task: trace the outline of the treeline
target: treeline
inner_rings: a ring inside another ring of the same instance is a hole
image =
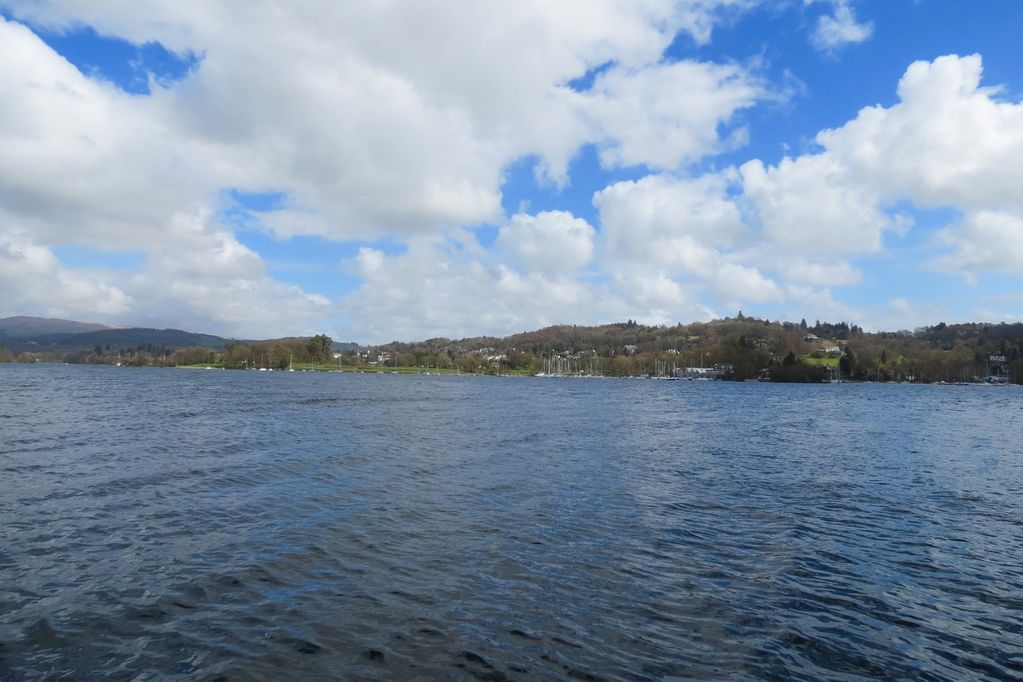
[[[13,362],[26,363],[33,363],[38,361],[35,355],[28,353],[21,353],[16,356],[8,349],[0,346],[0,363],[9,363]]]
[[[229,343],[225,348],[220,358],[221,366],[232,369],[286,369],[295,364],[306,365],[329,364],[334,362],[332,350],[332,339],[328,336],[321,334],[308,338],[299,338],[270,341],[242,343]],[[208,353],[210,349],[196,348],[182,349],[182,354],[178,359],[178,364],[213,364],[204,353]]]
[[[741,380],[758,378],[779,381],[824,381],[834,378],[851,380],[935,382],[940,381],[982,381],[993,375],[1023,383],[1023,324],[940,324],[911,331],[872,333],[848,322],[777,322],[740,315],[735,317],[675,326],[649,326],[630,321],[593,327],[561,325],[502,338],[482,337],[454,340],[439,338],[416,343],[391,343],[347,354],[345,364],[390,362],[398,366],[458,368],[463,371],[540,373],[554,364],[563,373],[615,376],[662,376],[690,368],[720,368],[722,378]]]
[[[200,365],[239,369],[336,368],[372,369],[411,368],[478,373],[547,373],[613,376],[667,376],[701,368],[713,369],[713,376],[733,380],[824,381],[835,378],[847,380],[937,382],[983,381],[991,376],[1023,384],[1023,324],[940,324],[911,331],[871,333],[847,322],[780,322],[739,315],[735,317],[673,326],[649,326],[632,321],[596,326],[561,325],[505,337],[476,337],[457,340],[436,338],[423,341],[336,350],[328,335],[255,342],[229,342],[222,350],[199,346],[172,348],[143,344],[125,349],[104,345],[58,357],[49,352],[23,353],[17,357],[0,348],[0,362],[48,360],[65,362],[134,365]]]
[[[97,345],[90,349],[65,352],[52,349],[20,353],[16,358],[5,348],[0,348],[0,362],[62,362],[72,364],[96,364],[130,366],[179,366],[200,365],[241,369],[250,368],[285,369],[292,362],[309,364],[334,362],[331,350],[332,340],[326,334],[313,337],[251,342],[228,342],[223,350],[201,346],[187,346],[175,348],[147,343],[141,343],[129,346]]]

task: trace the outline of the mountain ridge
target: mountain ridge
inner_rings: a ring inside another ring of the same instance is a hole
[[[118,329],[112,326],[98,323],[83,322],[57,318],[50,318],[27,316],[13,316],[11,317],[0,318],[0,340],[7,338],[27,338],[50,334],[74,334],[113,329]]]
[[[14,352],[37,352],[44,351],[65,352],[100,347],[124,348],[142,346],[171,349],[191,346],[220,350],[234,343],[271,342],[299,338],[290,336],[284,339],[237,339],[173,328],[121,327],[56,318],[47,318],[27,316],[0,317],[0,345]],[[359,345],[353,343],[333,342],[336,350],[347,350]]]

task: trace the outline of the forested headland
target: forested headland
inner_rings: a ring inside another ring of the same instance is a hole
[[[759,379],[814,382],[835,379],[859,381],[977,382],[1000,376],[1010,381],[1023,381],[1023,324],[940,324],[911,331],[870,333],[846,322],[777,322],[740,315],[736,317],[671,326],[642,325],[633,321],[597,326],[555,326],[502,338],[480,337],[454,341],[442,338],[413,343],[396,343],[345,352],[346,361],[354,365],[385,361],[398,366],[457,368],[461,371],[541,373],[611,376],[669,376],[697,368],[712,370],[715,378],[738,380]]]

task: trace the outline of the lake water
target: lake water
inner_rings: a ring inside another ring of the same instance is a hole
[[[858,678],[978,679],[1023,677],[1023,389],[900,385],[784,385],[693,382],[281,373],[0,365],[0,678],[242,679],[261,678],[477,679]]]

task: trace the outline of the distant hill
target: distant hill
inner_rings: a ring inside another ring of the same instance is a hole
[[[125,347],[148,346],[173,349],[188,346],[194,346],[217,349],[223,349],[228,342],[227,339],[217,336],[174,329],[126,328],[122,329],[105,329],[75,334],[46,334],[33,337],[30,340],[42,347],[51,346],[66,348],[91,348],[97,346]]]
[[[79,334],[89,332],[115,329],[107,325],[74,321],[54,318],[44,318],[24,316],[0,318],[0,340],[7,339],[23,339],[52,334]]]
[[[172,350],[187,347],[197,347],[222,350],[234,340],[214,335],[174,329],[137,328],[117,328],[106,325],[58,319],[20,316],[0,319],[0,347],[4,347],[13,352],[64,354],[98,348],[116,350],[128,350],[140,348]],[[334,350],[351,350],[359,347],[355,343],[333,342]],[[254,341],[237,341],[243,343],[258,342]]]
[[[229,340],[218,336],[191,332],[176,329],[130,328],[118,328],[102,324],[81,322],[61,319],[18,316],[0,319],[0,345],[14,352],[52,352],[63,353],[99,347],[115,349],[132,349],[142,347],[173,349],[188,346],[223,349]]]

